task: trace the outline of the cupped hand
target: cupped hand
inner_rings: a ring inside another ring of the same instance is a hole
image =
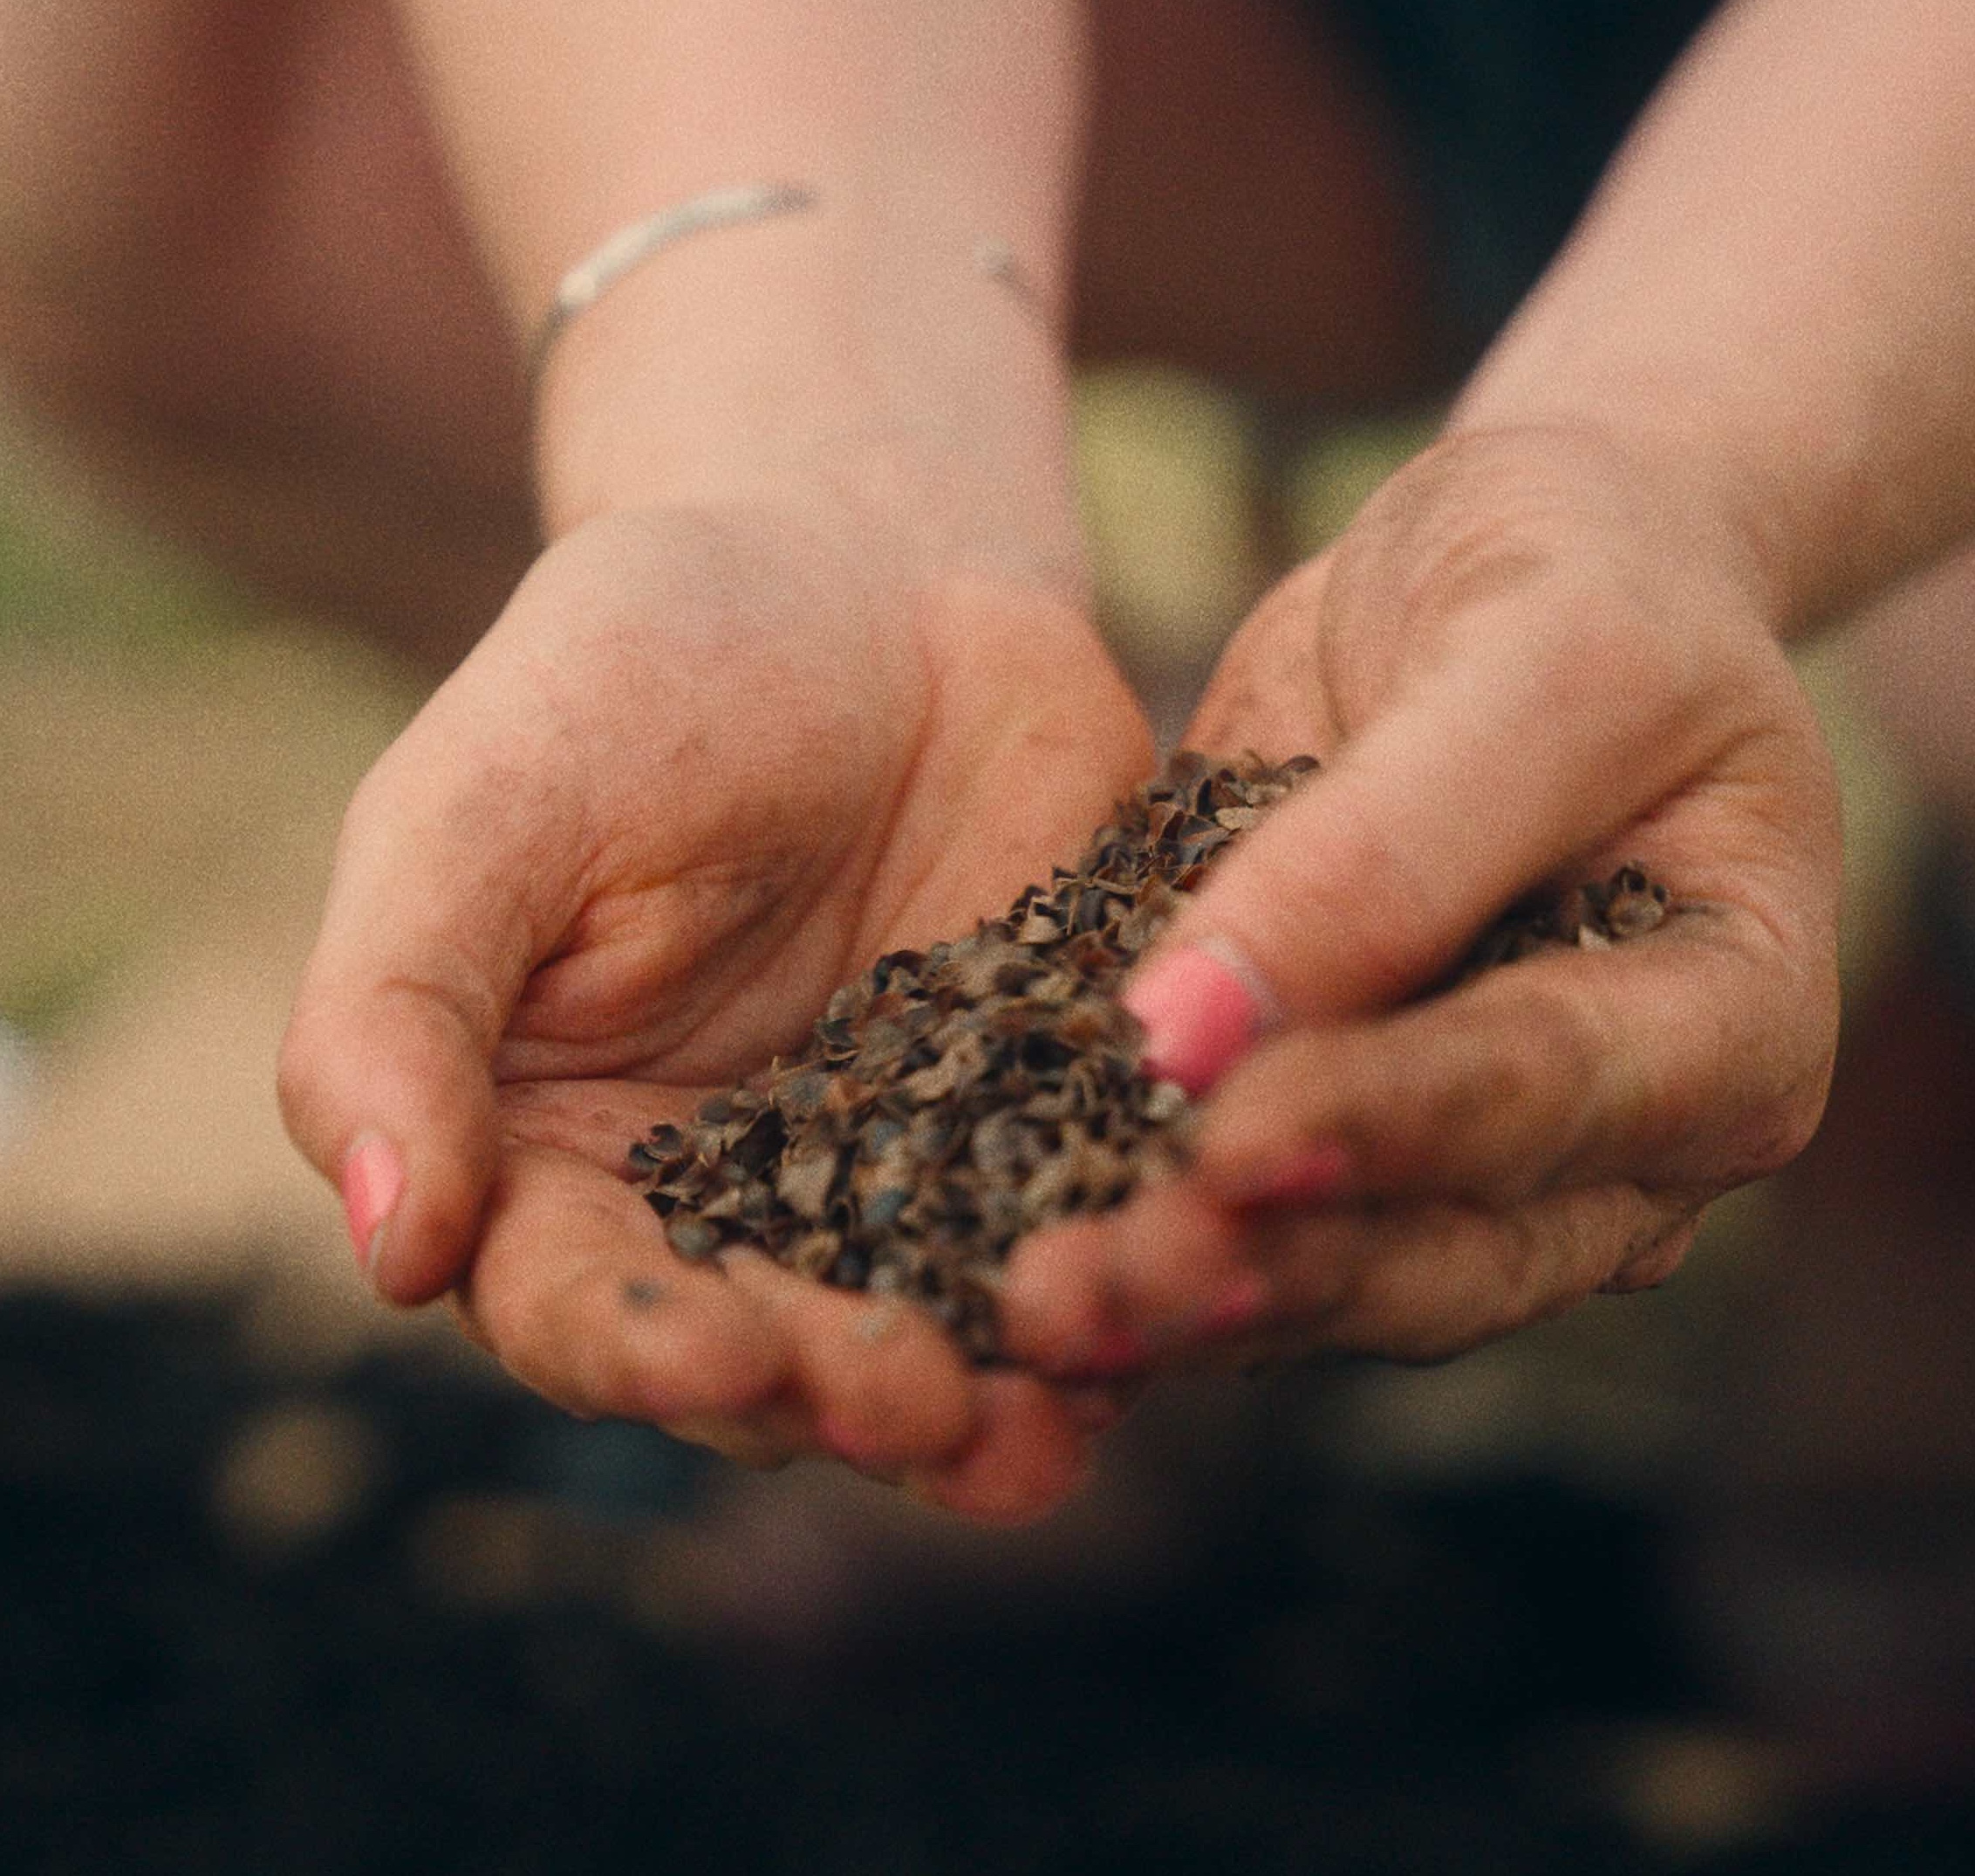
[[[831,990],[886,950],[958,935],[1070,854],[1152,763],[1141,716],[1085,623],[1040,585],[932,574],[833,512],[735,504],[604,517],[576,529],[544,555],[492,631],[367,777],[348,811],[325,916],[282,1052],[283,1107],[297,1143],[343,1193],[360,1257],[383,1295],[410,1304],[454,1291],[468,1327],[524,1381],[577,1414],[640,1418],[756,1461],[821,1448],[984,1518],[1032,1516],[1071,1488],[1087,1440],[1076,1397],[1015,1373],[974,1373],[930,1315],[807,1283],[753,1256],[698,1267],[678,1259],[623,1173],[629,1142],[800,1043]]]
[[[1334,549],[1269,595],[1229,647],[1188,736],[1206,750],[1318,754],[1325,766],[1226,859],[1127,988],[1157,1067],[1207,1090],[1190,1173],[1105,1217],[1041,1234],[1017,1250],[1006,1294],[1008,1344],[1046,1373],[1094,1376],[1222,1352],[1340,1350],[1414,1360],[1443,1358],[1604,1291],[1653,1284],[1677,1265],[1708,1199],[1785,1162],[1816,1125],[1835,1050],[1839,842],[1834,784],[1819,729],[1780,652],[1759,544],[1687,499],[1679,481],[1592,435],[1536,430],[1454,435],[1397,476]],[[1671,887],[1678,909],[1657,931],[1608,949],[1556,951],[1499,968],[1435,996],[1484,927],[1523,893],[1593,880],[1635,861]]]

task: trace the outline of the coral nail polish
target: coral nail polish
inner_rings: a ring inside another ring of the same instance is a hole
[[[1122,1327],[1103,1330],[1081,1342],[1058,1366],[1058,1372],[1067,1376],[1089,1380],[1119,1379],[1139,1373],[1151,1365],[1156,1353],[1148,1339],[1138,1331]]]
[[[1203,1315],[1198,1326],[1200,1337],[1211,1340],[1235,1334],[1254,1324],[1262,1316],[1268,1300],[1268,1287],[1261,1275],[1250,1271],[1232,1278]]]
[[[1245,1052],[1268,1023],[1272,1009],[1265,989],[1250,969],[1228,948],[1211,942],[1183,946],[1155,959],[1125,990],[1123,1002],[1145,1030],[1145,1065],[1153,1075],[1179,1082],[1191,1094],[1202,1092]]]
[[[817,1428],[817,1441],[823,1449],[860,1471],[875,1471],[897,1463],[894,1455],[873,1439],[868,1431],[851,1421],[836,1415],[826,1415]]]
[[[1234,1196],[1243,1204],[1305,1204],[1330,1202],[1343,1196],[1350,1186],[1352,1162],[1348,1150],[1338,1141],[1323,1141],[1302,1147],[1277,1160],[1266,1162],[1234,1181]]]
[[[394,1147],[379,1134],[366,1132],[353,1142],[344,1161],[338,1183],[347,1225],[359,1269],[371,1274],[392,1216],[402,1195],[405,1181],[402,1163]]]

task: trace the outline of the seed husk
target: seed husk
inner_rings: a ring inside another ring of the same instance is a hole
[[[1000,1358],[996,1304],[1001,1266],[1017,1238],[1045,1223],[1117,1206],[1144,1181],[1170,1175],[1185,1164],[1193,1106],[1181,1087],[1148,1076],[1141,1065],[1142,1031],[1117,998],[1124,976],[1215,861],[1318,767],[1314,758],[1221,763],[1184,750],[1097,832],[1077,865],[1022,892],[1008,913],[952,942],[889,954],[831,996],[804,1048],[747,1084],[711,1098],[685,1126],[660,1125],[630,1148],[626,1170],[661,1217],[673,1250],[694,1262],[740,1245],[760,1250],[815,1281],[912,1300],[932,1310],[977,1363]],[[1548,948],[1594,946],[1650,932],[1671,909],[1666,888],[1630,866],[1607,881],[1518,906],[1489,931],[1451,982]]]

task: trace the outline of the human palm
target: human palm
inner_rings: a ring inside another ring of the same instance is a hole
[[[1070,853],[1152,762],[1144,722],[1090,630],[1059,598],[1010,581],[899,570],[899,556],[848,548],[828,517],[735,508],[608,518],[582,527],[544,557],[495,629],[368,777],[352,807],[323,931],[284,1051],[284,1097],[296,1137],[332,1176],[366,1133],[393,1141],[406,1176],[372,1276],[389,1296],[417,1302],[455,1285],[468,1326],[523,1380],[577,1413],[649,1419],[743,1456],[769,1458],[820,1446],[870,1470],[905,1475],[975,1516],[1018,1516],[1060,1497],[1080,1457],[1076,1401],[1025,1376],[974,1374],[930,1317],[809,1284],[748,1256],[700,1268],[678,1260],[621,1173],[628,1141],[798,1044],[831,990],[885,950],[959,934]]]

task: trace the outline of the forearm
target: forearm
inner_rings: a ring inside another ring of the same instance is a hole
[[[1455,410],[1454,428],[1552,423],[1603,432],[1655,462],[1730,521],[1780,630],[1800,631],[1944,549],[1975,524],[1975,11],[1963,0],[1891,0],[1868,9],[1844,0],[1740,0],[1726,10],[1646,115],[1574,241],[1486,359]]]
[[[120,0],[0,0],[0,276],[15,290],[63,295],[82,283],[94,302],[156,291],[159,272],[208,247],[238,208],[222,186],[235,172],[241,149],[265,130],[241,109],[272,36],[238,0],[154,0],[135,8]]]
[[[552,533],[597,510],[678,496],[751,493],[764,478],[814,473],[880,483],[903,509],[921,504],[960,537],[980,529],[1001,537],[955,543],[960,554],[1074,557],[1058,352],[1079,119],[1080,41],[1069,0],[925,5],[919,0],[676,0],[567,5],[566,0],[403,0],[403,12],[461,192],[521,343],[540,325],[562,272],[619,228],[712,188],[748,181],[803,182],[817,191],[813,210],[687,238],[625,276],[559,339],[540,387],[538,455],[545,519]],[[974,250],[983,238],[1008,244],[1034,300],[981,270]]]

